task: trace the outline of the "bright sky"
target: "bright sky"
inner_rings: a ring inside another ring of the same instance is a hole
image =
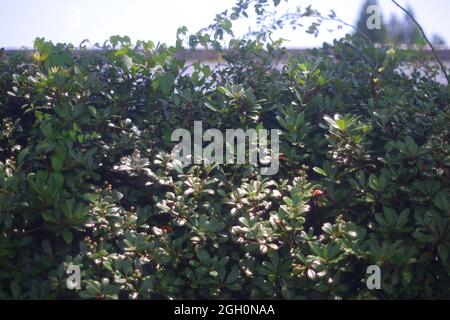
[[[149,40],[173,43],[177,28],[184,25],[193,33],[211,22],[216,14],[233,5],[236,0],[86,0],[0,0],[0,47],[31,47],[35,37],[44,37],[55,42],[70,42],[77,45],[86,38],[93,43],[97,42],[102,43],[112,35],[128,35],[134,40]],[[424,27],[428,34],[439,33],[450,45],[450,0],[398,0],[402,5],[409,4],[414,10],[417,18]],[[333,8],[341,20],[354,24],[364,0],[289,0],[288,4],[279,5],[281,9],[292,9],[301,4],[303,8],[310,4],[324,14]],[[308,47],[317,46],[349,31],[348,27],[337,33],[330,33],[326,30],[334,24],[324,26],[319,37],[315,38],[300,30],[294,31],[286,30],[276,35],[291,40],[286,45],[290,47]],[[379,0],[385,19],[395,12],[402,14],[389,0]],[[249,27],[244,23],[238,23],[237,28],[241,33]]]

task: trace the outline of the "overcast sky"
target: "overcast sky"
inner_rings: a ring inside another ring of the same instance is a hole
[[[215,15],[234,4],[236,0],[86,0],[0,0],[0,47],[31,47],[35,37],[44,37],[55,42],[70,42],[77,45],[86,38],[93,42],[103,43],[109,36],[117,34],[130,36],[134,40],[149,40],[173,43],[177,28],[184,25],[192,32],[194,32],[210,23]],[[439,33],[450,45],[450,0],[398,0],[403,5],[409,4],[413,8],[420,23],[422,23],[428,34]],[[292,9],[301,4],[303,8],[309,4],[326,14],[332,8],[342,20],[354,24],[364,0],[291,0],[287,3],[280,6],[281,10]],[[285,30],[277,35],[288,39],[287,47],[308,47],[317,46],[325,41],[329,41],[348,32],[348,27],[339,32],[329,33],[327,29],[335,27],[335,24],[327,24],[317,39],[299,30],[295,31]],[[402,14],[389,0],[379,0],[385,19],[393,13]],[[247,31],[248,25],[244,22],[234,26],[241,32]]]

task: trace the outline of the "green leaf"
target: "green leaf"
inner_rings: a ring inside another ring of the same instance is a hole
[[[280,261],[279,257],[278,252],[274,250],[270,250],[268,254],[269,257],[274,268],[275,269],[277,269]]]
[[[44,221],[49,222],[56,222],[56,220],[52,211],[48,210],[41,212],[41,216],[43,217]]]
[[[418,150],[418,147],[415,142],[413,138],[409,136],[408,135],[405,139],[405,143],[408,151],[412,154],[416,154]]]
[[[42,243],[42,247],[45,253],[49,254],[47,255],[52,255],[52,248],[50,242],[48,240],[44,240]]]
[[[327,177],[327,173],[322,169],[318,167],[314,167],[313,170],[314,171],[319,174],[323,176]]]
[[[239,273],[239,268],[235,266],[235,268],[234,266],[228,275],[227,278],[225,282],[226,284],[230,284],[236,281],[239,277],[240,271]]]
[[[345,120],[343,119],[337,119],[336,122],[336,124],[341,131],[344,131],[346,129],[347,125]]]
[[[24,148],[19,154],[17,160],[18,166],[21,167],[23,165],[25,157],[30,153],[30,149],[27,147],[28,148]]]
[[[62,169],[65,158],[63,154],[57,154],[52,157],[52,167],[54,170],[55,171],[59,171]]]
[[[433,202],[436,206],[437,207],[442,210],[446,213],[450,213],[450,205],[447,194],[449,194],[445,191],[440,191],[435,197]]]
[[[322,252],[320,248],[316,243],[312,242],[309,243],[311,249],[315,255],[319,256],[319,258],[322,254]]]
[[[154,284],[154,280],[153,279],[149,277],[150,278],[145,279],[142,283],[140,288],[140,292],[148,292],[152,290]]]
[[[443,263],[446,263],[448,258],[448,250],[445,244],[441,244],[438,249],[438,253]]]
[[[164,73],[166,74],[159,75],[155,80],[154,86],[155,86],[160,89],[165,96],[169,96],[172,90],[173,84],[174,86],[175,77],[173,74],[169,73]]]
[[[202,263],[208,263],[210,260],[211,259],[209,254],[205,249],[201,248],[196,248],[195,251],[198,258]]]
[[[66,228],[62,230],[62,236],[64,240],[67,244],[71,244],[72,240],[73,240],[73,236],[70,230]]]
[[[205,106],[211,110],[215,112],[219,112],[219,110],[210,103],[209,102],[205,102]]]
[[[94,202],[97,200],[97,196],[96,198],[95,194],[87,193],[85,194],[84,194],[82,198],[85,199],[85,200],[93,203]]]

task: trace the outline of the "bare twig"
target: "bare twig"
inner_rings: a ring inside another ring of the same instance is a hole
[[[447,81],[447,84],[450,85],[450,81],[446,68],[439,57],[434,47],[431,42],[426,35],[422,27],[410,12],[404,8],[395,0],[391,0],[396,6],[406,13],[419,29],[422,35],[430,47],[433,53],[433,54],[437,61]]]
[[[339,18],[333,18],[323,17],[322,16],[323,20],[330,21],[334,21],[342,24],[346,26],[351,28],[361,35],[364,39],[368,41],[369,43],[374,44],[367,34],[362,31],[355,26],[351,24],[346,22]]]

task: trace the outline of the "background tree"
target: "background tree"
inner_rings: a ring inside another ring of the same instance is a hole
[[[409,17],[405,13],[400,20],[396,15],[392,15],[390,20],[388,24],[387,33],[387,40],[396,44],[405,44],[409,45],[416,44],[424,44],[424,40],[422,37],[419,29]],[[415,16],[414,11],[409,5],[406,8],[414,18]]]
[[[435,34],[432,35],[432,37],[431,42],[435,45],[446,45],[446,42],[444,38],[440,35],[435,33]]]
[[[421,44],[425,44],[425,41],[421,34],[420,29],[406,13],[400,18],[395,14],[391,15],[388,22],[384,24],[383,16],[381,16],[381,30],[367,28],[367,20],[372,13],[367,13],[367,8],[372,5],[378,5],[378,0],[366,0],[360,11],[356,25],[357,29],[367,35],[369,39],[376,43],[384,43],[389,42],[397,45],[404,44],[408,45]],[[432,44],[445,44],[445,40],[438,34],[434,34],[432,40]],[[406,9],[411,15],[412,17],[416,18],[414,11],[411,6],[407,5]]]

